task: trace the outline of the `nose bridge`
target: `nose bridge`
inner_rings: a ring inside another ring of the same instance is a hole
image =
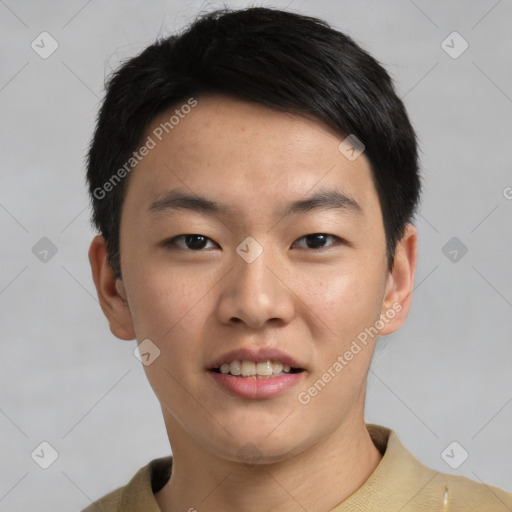
[[[268,319],[277,319],[289,321],[293,308],[287,288],[276,276],[279,272],[279,260],[270,247],[266,247],[266,242],[261,243],[251,237],[247,237],[236,249],[233,261],[233,270],[230,274],[228,287],[222,300],[221,313],[224,321],[231,321],[236,318],[243,321],[253,327],[263,325]]]
[[[235,273],[237,277],[236,289],[238,298],[244,300],[250,299],[262,303],[269,302],[273,293],[275,286],[275,277],[268,267],[272,268],[274,259],[269,244],[265,242],[261,243],[251,237],[247,237],[236,249],[237,257],[235,257]]]

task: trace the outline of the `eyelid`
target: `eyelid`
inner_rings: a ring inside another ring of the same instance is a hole
[[[337,236],[329,233],[319,232],[313,232],[315,233],[310,233],[301,237],[299,237],[295,242],[294,240],[294,244],[299,240],[301,240],[313,235],[325,235],[326,237],[330,237],[334,239],[334,243],[332,243],[324,247],[321,247],[314,249],[306,247],[300,247],[311,251],[319,252],[328,249],[337,245],[344,242],[344,240]]]
[[[185,233],[187,234],[178,235],[170,238],[163,241],[162,244],[164,248],[169,247],[176,247],[181,250],[193,252],[202,252],[206,249],[204,248],[197,250],[195,250],[184,247],[179,246],[177,243],[178,240],[184,240],[188,236],[198,236],[202,237],[208,241],[206,243],[211,242],[218,246],[218,244],[212,239],[206,236],[199,233]]]
[[[165,248],[168,247],[176,247],[181,250],[193,252],[202,252],[206,250],[205,248],[195,250],[180,246],[177,244],[177,240],[182,240],[188,236],[199,236],[205,238],[209,242],[211,242],[218,246],[218,244],[211,238],[199,233],[187,233],[185,234],[177,235],[171,238],[164,240],[161,245]],[[319,252],[340,244],[346,244],[350,245],[351,244],[339,236],[323,232],[312,232],[298,238],[293,242],[292,247],[298,241],[313,235],[324,235],[332,238],[335,242],[323,247],[316,248],[300,247],[300,248],[312,251]]]

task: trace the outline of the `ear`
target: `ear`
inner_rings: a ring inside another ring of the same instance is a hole
[[[93,280],[96,288],[98,297],[102,310],[109,322],[111,332],[117,337],[123,340],[130,340],[135,339],[135,334],[131,312],[128,305],[122,280],[114,278],[114,273],[108,261],[108,255],[105,238],[98,234],[92,241],[88,253],[91,267]]]
[[[386,291],[381,312],[381,318],[385,326],[378,331],[382,335],[390,334],[398,330],[404,323],[408,315],[412,299],[412,292],[414,284],[414,277],[416,268],[418,235],[416,229],[412,224],[408,223],[405,229],[404,235],[398,244],[395,253],[393,270],[389,273],[386,287]]]

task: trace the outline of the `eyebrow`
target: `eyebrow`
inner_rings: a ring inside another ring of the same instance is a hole
[[[192,211],[209,215],[217,215],[234,216],[239,215],[239,211],[227,205],[198,195],[190,195],[177,189],[165,193],[163,197],[155,201],[149,205],[148,210],[150,214],[155,216],[176,210],[185,210]],[[276,217],[284,217],[295,214],[303,214],[310,211],[319,209],[324,210],[336,209],[351,213],[362,214],[363,210],[356,200],[343,193],[333,189],[326,189],[318,192],[305,198],[291,202],[282,209],[276,213]]]

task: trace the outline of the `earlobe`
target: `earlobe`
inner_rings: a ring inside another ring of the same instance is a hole
[[[130,340],[135,339],[135,334],[130,310],[127,304],[127,299],[123,283],[120,279],[116,279],[113,271],[108,261],[108,254],[105,240],[103,236],[97,235],[92,241],[89,250],[89,259],[91,266],[93,280],[95,285],[100,305],[109,322],[111,332],[117,337],[124,340]]]
[[[381,314],[385,325],[380,331],[381,335],[391,334],[396,331],[402,326],[406,319],[411,305],[417,258],[417,230],[412,224],[408,223],[403,236],[396,249],[393,270],[389,273],[386,287],[386,291]]]

